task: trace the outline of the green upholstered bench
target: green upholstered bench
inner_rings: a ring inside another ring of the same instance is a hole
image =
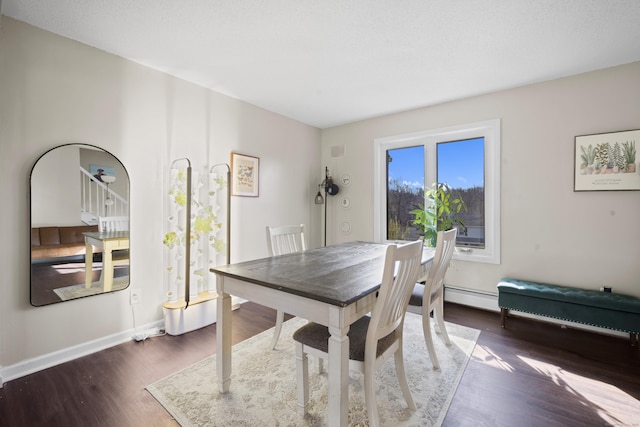
[[[501,324],[504,329],[509,309],[527,313],[625,332],[630,333],[631,345],[637,346],[640,329],[640,298],[621,294],[604,292],[508,278],[502,278],[497,286],[498,290],[498,304],[501,309]]]

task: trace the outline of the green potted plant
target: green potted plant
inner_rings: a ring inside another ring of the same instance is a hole
[[[445,183],[434,183],[429,189],[425,191],[425,199],[426,205],[418,204],[415,209],[410,212],[415,217],[412,223],[424,237],[425,246],[436,247],[437,235],[438,231],[451,229],[459,225],[464,231],[466,228],[464,221],[459,213],[467,211],[467,207],[461,196],[453,191],[449,185]]]

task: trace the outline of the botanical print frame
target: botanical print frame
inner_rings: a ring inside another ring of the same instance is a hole
[[[231,195],[236,196],[255,197],[259,197],[259,158],[243,154],[231,152],[231,176],[232,186]]]
[[[636,142],[640,143],[640,130],[625,131],[579,136],[575,136],[574,181],[574,191],[636,190],[640,190],[640,159],[636,157]]]

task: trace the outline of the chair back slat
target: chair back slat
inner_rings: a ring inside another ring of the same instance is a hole
[[[289,225],[274,227],[266,226],[267,245],[270,256],[275,256],[304,251],[306,248],[304,232],[304,224],[298,225]]]
[[[457,233],[457,228],[445,231],[439,231],[437,237],[436,249],[434,257],[425,282],[425,289],[423,298],[430,298],[434,292],[439,296],[443,291],[444,279],[454,252]]]
[[[372,352],[374,360],[378,341],[393,332],[401,334],[404,318],[411,293],[420,272],[423,242],[421,240],[400,246],[390,245],[387,249],[383,277],[376,304],[373,310],[366,340],[366,352]]]

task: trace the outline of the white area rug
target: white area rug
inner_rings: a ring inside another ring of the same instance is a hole
[[[310,410],[304,418],[297,414],[295,351],[292,333],[307,322],[302,319],[294,318],[284,323],[277,350],[270,350],[271,329],[233,346],[232,377],[229,393],[218,393],[214,355],[150,385],[146,388],[182,426],[325,426],[327,405],[327,374],[318,375],[316,358],[310,358]],[[425,346],[420,315],[407,313],[404,331],[404,346],[405,368],[418,411],[412,412],[407,408],[397,380],[393,359],[387,361],[377,374],[377,402],[382,426],[436,426],[442,423],[479,335],[477,330],[447,322],[447,329],[453,345],[447,347],[438,335],[434,341],[441,367],[441,371],[434,371]],[[367,426],[368,422],[360,373],[351,371],[349,390],[349,426]]]
[[[61,288],[54,289],[55,292],[61,300],[66,301],[72,299],[104,293],[103,287],[97,281],[92,283],[91,288],[86,288],[84,284],[79,284]],[[113,280],[112,291],[117,291],[126,288],[129,284],[130,280],[129,276],[122,276]]]

